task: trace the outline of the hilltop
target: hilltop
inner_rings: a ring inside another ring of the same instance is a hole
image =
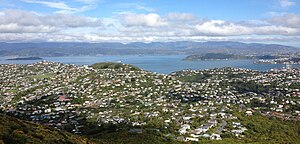
[[[90,66],[95,69],[116,69],[127,70],[140,71],[141,69],[135,66],[127,64],[120,63],[106,62],[102,62],[100,63],[96,63]]]

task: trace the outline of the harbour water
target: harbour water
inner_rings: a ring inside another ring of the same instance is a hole
[[[172,72],[181,70],[186,69],[205,69],[227,67],[231,67],[244,68],[261,71],[267,71],[271,69],[278,68],[282,68],[286,65],[282,64],[253,64],[254,60],[214,60],[192,61],[185,61],[181,60],[187,55],[147,55],[143,56],[135,55],[122,55],[120,56],[79,56],[57,57],[43,57],[44,60],[69,64],[84,65],[89,65],[100,62],[120,62],[133,65],[141,68],[145,70],[160,73],[167,74]],[[6,61],[7,57],[0,57],[0,64],[24,64],[35,63],[41,60],[7,60]],[[300,65],[292,65],[299,68]]]

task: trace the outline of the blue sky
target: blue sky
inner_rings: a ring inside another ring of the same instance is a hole
[[[92,42],[115,41],[127,43],[137,41],[145,42],[160,41],[180,41],[184,40],[197,41],[234,41],[251,42],[276,43],[296,46],[300,46],[300,0],[193,0],[89,0],[0,0],[0,41],[11,41],[15,42],[24,41],[81,41]]]

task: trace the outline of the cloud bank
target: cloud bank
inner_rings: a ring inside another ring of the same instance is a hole
[[[22,10],[7,9],[0,11],[0,41],[74,41],[97,42],[108,41],[129,42],[140,41],[144,42],[159,41],[172,41],[191,40],[196,41],[219,40],[233,40],[254,42],[259,41],[291,41],[300,40],[300,15],[294,14],[287,14],[276,16],[266,19],[247,21],[230,21],[198,18],[192,14],[186,13],[170,13],[163,15],[151,12],[147,13],[126,13],[116,14],[109,18],[87,17],[69,13],[61,13],[45,14]],[[93,3],[93,0],[77,0],[83,3]],[[60,8],[66,10],[70,9],[62,5]]]

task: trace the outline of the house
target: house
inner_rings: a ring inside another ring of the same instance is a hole
[[[253,112],[252,114],[252,111],[246,111],[246,115],[248,116],[252,116]]]
[[[203,133],[209,130],[209,126],[207,125],[202,125],[201,127],[194,130],[195,133],[198,134]]]
[[[175,138],[179,141],[185,141],[186,139],[182,136]]]
[[[210,135],[210,139],[215,140],[222,140],[221,136],[218,134],[214,134],[214,133]]]
[[[210,136],[209,134],[203,134],[202,137],[207,138],[211,137]]]
[[[190,129],[190,125],[186,124],[185,124],[183,125],[182,126],[180,130],[179,128],[179,133],[182,134],[186,134],[188,129]]]
[[[65,101],[70,101],[70,99],[69,99],[64,95],[62,95],[58,97],[58,101],[62,101],[60,102]]]
[[[240,128],[242,129],[232,130],[230,131],[236,136],[238,136],[248,129],[245,128]]]
[[[194,141],[198,142],[200,140],[197,138],[186,137],[186,141]]]

